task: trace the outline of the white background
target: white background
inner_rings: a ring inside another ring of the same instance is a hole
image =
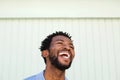
[[[0,80],[23,80],[23,78],[27,77],[34,74],[38,73],[44,69],[45,65],[43,60],[41,56],[41,53],[38,48],[39,48],[42,40],[49,34],[53,32],[61,30],[69,33],[73,36],[72,38],[74,41],[76,56],[70,69],[68,70],[67,70],[66,74],[69,80],[120,80],[120,24],[120,1],[118,0],[90,0],[92,1],[86,0],[59,0],[61,1],[55,0],[48,1],[46,0],[30,0],[32,1],[24,0],[0,0]]]
[[[81,17],[120,17],[120,0],[0,0],[0,16],[1,18],[12,17],[16,18],[17,16],[18,18],[25,17],[37,17],[35,18],[41,17],[39,18],[44,17],[42,18],[46,17],[48,18],[49,17],[78,17],[76,18]]]

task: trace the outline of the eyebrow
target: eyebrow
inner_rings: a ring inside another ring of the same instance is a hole
[[[57,39],[56,41],[60,41],[64,42],[65,41],[61,39]],[[69,44],[73,46],[74,46],[72,42],[72,40]]]
[[[64,42],[65,41],[61,39],[58,39],[54,41],[60,41]]]

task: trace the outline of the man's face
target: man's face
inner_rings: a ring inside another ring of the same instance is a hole
[[[53,37],[53,38],[50,45],[49,54],[49,58],[52,65],[61,70],[64,70],[69,68],[70,67],[75,54],[74,51],[74,47],[72,41],[68,38],[64,36],[59,36],[61,35],[57,36]]]

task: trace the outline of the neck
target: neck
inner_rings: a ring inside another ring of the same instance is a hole
[[[45,79],[46,80],[65,80],[65,71],[62,71],[58,69],[51,65],[52,66],[48,66],[47,64],[44,75]]]

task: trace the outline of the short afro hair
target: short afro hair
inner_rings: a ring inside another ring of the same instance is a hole
[[[50,45],[53,37],[60,35],[64,36],[70,39],[71,41],[71,37],[70,34],[69,34],[66,32],[60,31],[56,31],[56,32],[49,35],[43,40],[40,47],[40,51],[49,50]],[[46,59],[44,58],[45,63],[46,63]]]

